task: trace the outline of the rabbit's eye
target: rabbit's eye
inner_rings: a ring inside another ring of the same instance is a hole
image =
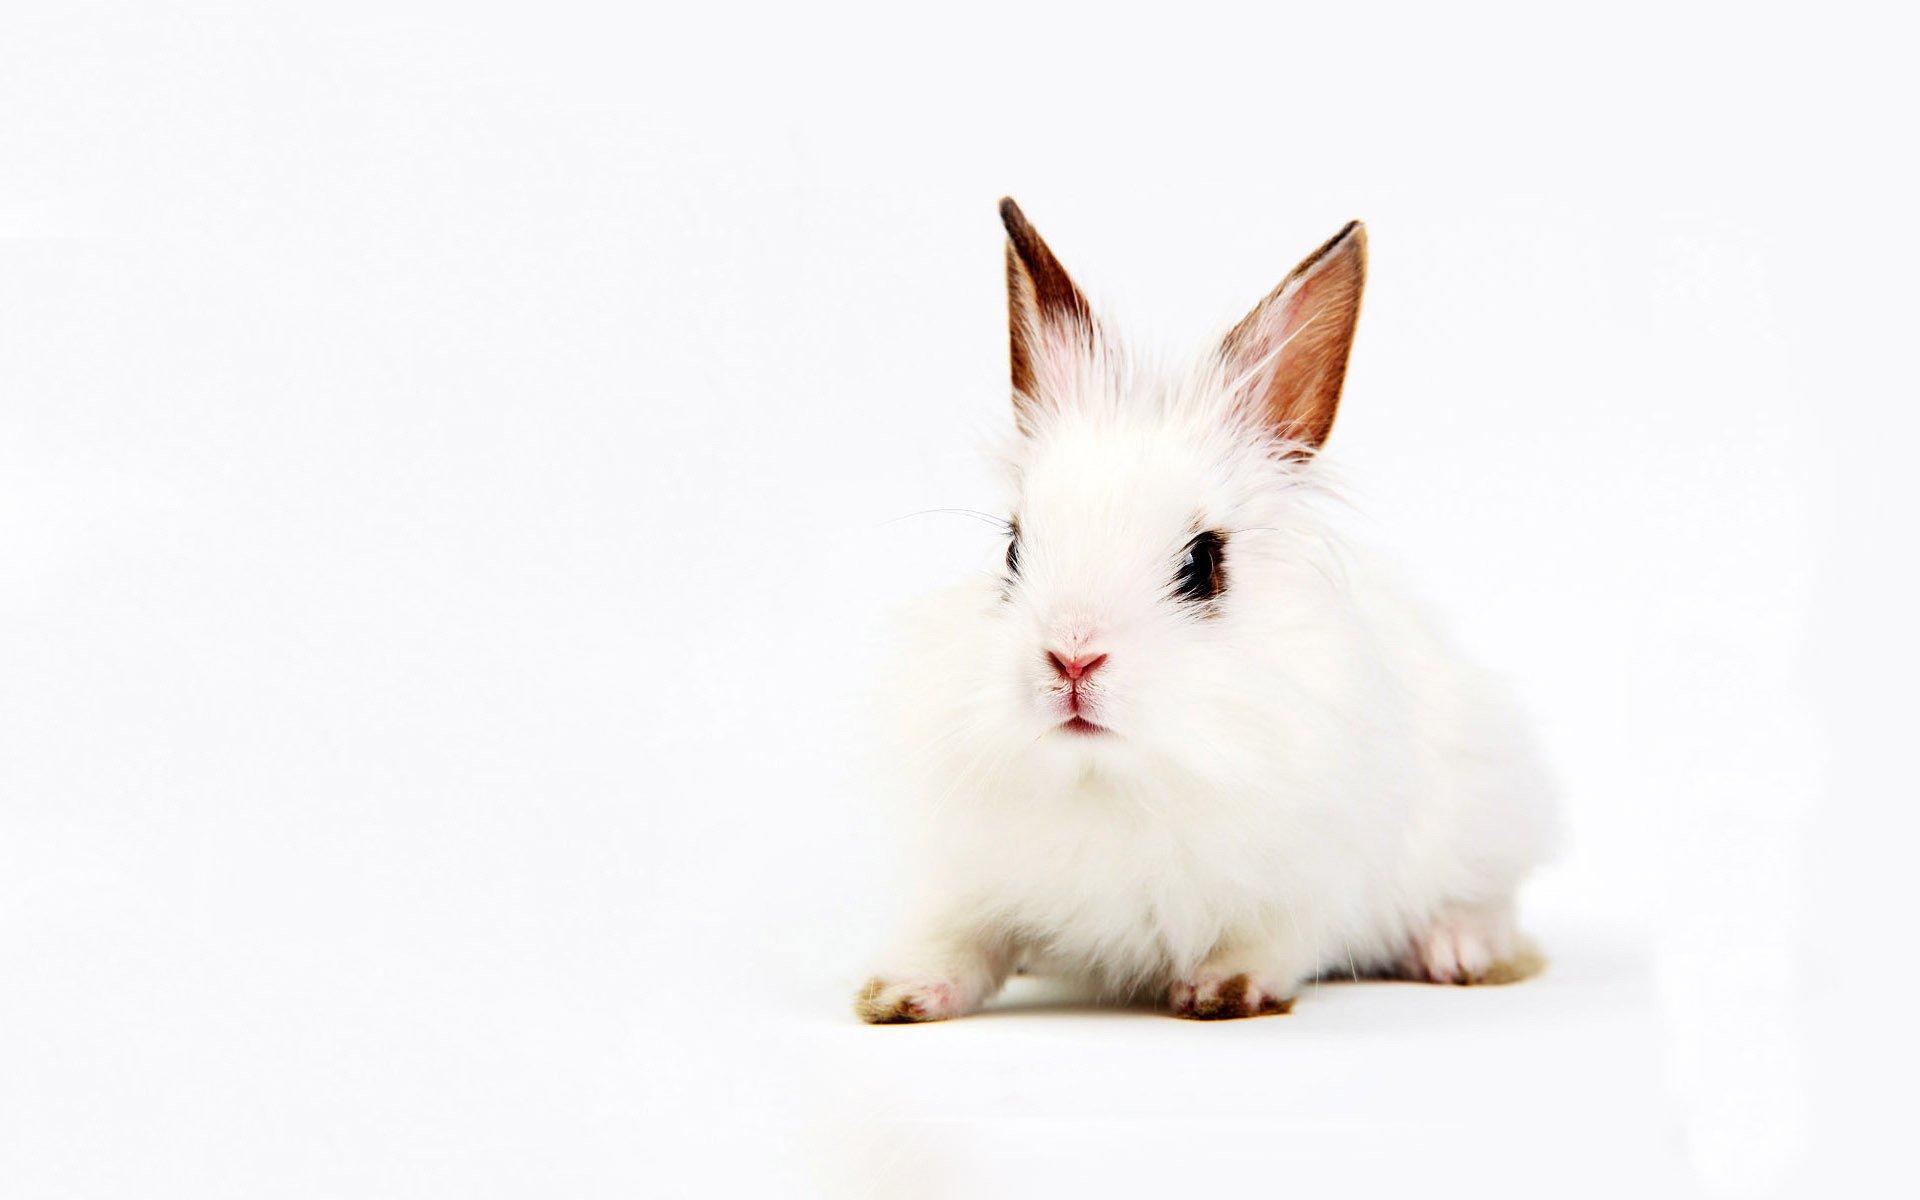
[[[1006,564],[1009,577],[1017,577],[1019,573],[1019,536],[1017,526],[1012,532],[1006,555]]]
[[[1222,569],[1223,537],[1216,532],[1208,531],[1197,535],[1187,546],[1174,582],[1176,592],[1181,599],[1196,602],[1203,602],[1216,598],[1224,588],[1225,579]]]

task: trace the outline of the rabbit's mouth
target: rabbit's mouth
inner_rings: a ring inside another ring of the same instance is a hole
[[[1097,724],[1079,715],[1075,715],[1061,725],[1060,728],[1076,734],[1087,735],[1104,734],[1110,732],[1106,727]]]

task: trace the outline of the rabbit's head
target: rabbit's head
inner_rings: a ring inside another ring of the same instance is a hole
[[[1356,221],[1312,254],[1190,369],[1169,373],[1146,370],[1113,342],[1068,274],[1013,202],[1001,207],[1006,227],[1014,410],[1018,432],[1010,458],[1014,485],[1001,585],[978,641],[964,651],[975,694],[992,693],[1009,735],[1078,755],[1095,746],[1131,743],[1170,749],[1218,740],[1276,700],[1271,630],[1289,620],[1289,605],[1312,593],[1325,604],[1328,582],[1321,524],[1312,517],[1316,456],[1334,421],[1365,278],[1365,233]]]

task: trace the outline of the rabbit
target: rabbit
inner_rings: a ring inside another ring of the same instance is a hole
[[[1014,426],[1004,560],[911,614],[900,658],[884,676],[889,796],[914,805],[924,837],[898,943],[854,1001],[867,1023],[933,1022],[976,1012],[1015,970],[1085,981],[1112,1000],[1149,999],[1178,1017],[1207,1020],[1288,1013],[1307,981],[1350,976],[1468,984],[1524,979],[1543,962],[1516,928],[1515,890],[1555,849],[1559,829],[1551,784],[1511,700],[1458,652],[1385,573],[1336,537],[1334,491],[1319,460],[1340,398],[1367,268],[1366,230],[1355,220],[1307,257],[1218,344],[1182,371],[1155,371],[1117,343],[1017,205],[1004,199]]]

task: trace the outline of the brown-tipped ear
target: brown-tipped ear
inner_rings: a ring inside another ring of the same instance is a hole
[[[1354,220],[1296,267],[1279,286],[1226,336],[1221,351],[1229,374],[1278,436],[1303,448],[1301,456],[1319,448],[1327,438],[1335,418],[1358,316],[1366,269],[1366,236],[1363,224]]]
[[[1092,313],[1083,296],[1041,237],[1011,198],[1003,198],[998,206],[1008,237],[1006,253],[1008,292],[1011,373],[1017,417],[1023,429],[1028,427],[1023,407],[1037,396],[1036,368],[1050,339],[1056,349],[1092,330]]]

